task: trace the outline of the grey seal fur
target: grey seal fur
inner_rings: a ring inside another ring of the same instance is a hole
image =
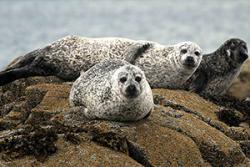
[[[246,42],[240,39],[233,38],[224,42],[216,51],[209,54],[204,55],[200,65],[196,71],[184,85],[184,89],[195,92],[202,95],[207,96],[220,96],[225,94],[228,89],[231,85],[234,78],[238,76],[241,67],[244,62],[248,57],[248,50]]]
[[[144,72],[150,84],[154,88],[178,88],[190,77],[199,65],[202,56],[201,49],[197,44],[190,42],[184,42],[173,45],[165,46],[155,42],[147,41],[134,40],[123,38],[90,38],[75,36],[67,36],[43,48],[38,49],[18,58],[7,67],[4,71],[0,72],[0,86],[20,78],[23,78],[31,76],[44,76],[53,75],[65,80],[73,81],[79,77],[81,71],[86,71],[96,64],[107,58],[112,59],[120,59],[125,60],[132,55],[127,53],[135,48],[140,47],[147,44],[150,45],[143,55],[134,59],[135,65],[141,68]]]
[[[82,72],[80,76],[74,83],[71,90],[70,95],[70,105],[73,107],[81,107],[81,112],[89,119],[98,119],[116,121],[137,121],[149,115],[154,106],[152,92],[150,87],[147,81],[143,71],[141,69],[122,60],[105,60],[97,64],[85,72]]]

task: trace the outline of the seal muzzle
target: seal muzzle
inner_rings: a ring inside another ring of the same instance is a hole
[[[138,96],[138,92],[136,86],[132,84],[128,86],[125,91],[126,91],[126,97],[130,98],[134,98]]]

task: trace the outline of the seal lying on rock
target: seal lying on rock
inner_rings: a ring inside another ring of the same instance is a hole
[[[85,71],[106,58],[114,59],[121,59],[126,60],[128,55],[134,55],[132,54],[128,54],[131,50],[135,50],[143,45],[148,44],[148,49],[144,55],[139,59],[134,59],[135,65],[140,67],[144,71],[149,82],[152,87],[168,87],[173,88],[178,87],[184,83],[192,74],[198,66],[201,60],[202,56],[200,47],[196,44],[191,42],[185,42],[170,46],[166,46],[156,43],[148,41],[139,41],[122,38],[87,38],[75,36],[67,36],[41,49],[36,50],[18,58],[7,67],[4,71],[0,72],[0,85],[3,85],[17,79],[32,76],[44,76],[53,75],[68,81],[77,79],[79,76],[81,71]]]
[[[233,79],[238,76],[241,67],[243,63],[248,57],[248,51],[246,42],[240,39],[229,39],[221,46],[214,52],[203,56],[203,60],[202,60],[200,65],[196,71],[184,85],[185,89],[195,92],[202,95],[208,96],[212,96],[223,95],[228,89],[232,83]]]
[[[92,119],[100,119],[118,121],[136,121],[148,116],[154,105],[153,100],[152,92],[150,87],[147,81],[143,71],[137,67],[128,63],[128,62],[121,60],[105,60],[100,63],[94,66],[87,71],[82,73],[80,77],[75,81],[72,87],[70,94],[70,102],[71,106],[76,107],[83,107],[82,111],[87,118]]]

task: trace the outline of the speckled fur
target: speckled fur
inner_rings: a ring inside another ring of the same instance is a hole
[[[136,121],[141,119],[148,115],[153,108],[153,101],[152,92],[150,87],[143,72],[137,67],[126,62],[122,60],[105,60],[100,63],[94,66],[87,71],[82,73],[80,77],[75,81],[72,87],[70,94],[70,103],[72,107],[77,107],[82,106],[85,108],[81,110],[87,118],[92,119],[100,119],[118,121]],[[121,74],[125,74],[131,78],[126,81],[127,84],[135,84],[135,77],[139,75],[142,78],[138,85],[137,89],[139,92],[138,96],[131,98],[125,96],[122,92],[123,89],[126,85],[120,82],[119,77]]]
[[[201,48],[196,44],[192,42],[183,42],[178,44],[170,46],[165,46],[155,43],[152,49],[148,50],[140,59],[137,59],[136,64],[139,67],[144,71],[147,78],[152,88],[173,88],[171,89],[179,88],[186,82],[188,78],[192,75],[199,65],[202,58],[202,52]],[[184,63],[187,56],[193,57],[195,62],[195,67],[187,67]],[[182,49],[186,49],[188,53],[182,54],[181,52]],[[197,56],[193,52],[198,51],[201,55]]]
[[[7,67],[6,71],[24,66],[28,66],[29,68],[23,70],[27,72],[33,70],[34,72],[30,75],[55,75],[66,80],[75,80],[80,75],[80,71],[85,71],[106,58],[113,58],[126,60],[130,49],[137,45],[149,43],[151,46],[144,55],[144,56],[135,60],[135,65],[139,66],[144,71],[149,82],[152,87],[177,88],[185,82],[189,78],[199,65],[202,56],[197,57],[193,52],[197,51],[201,52],[200,47],[194,43],[190,42],[185,42],[174,45],[168,46],[161,45],[157,43],[148,41],[139,41],[122,38],[88,38],[76,36],[68,36],[61,39],[44,48],[36,50],[16,60]],[[191,68],[187,68],[183,63],[187,56],[192,56],[195,60],[195,67]],[[187,54],[181,54],[179,50],[185,47],[187,50]]]
[[[202,95],[209,96],[223,95],[228,89],[231,85],[234,78],[238,76],[241,67],[243,63],[247,58],[247,47],[246,43],[242,40],[238,39],[232,39],[228,40],[214,52],[203,56],[203,59],[200,65],[196,71],[184,85],[184,89],[186,89],[198,93]]]

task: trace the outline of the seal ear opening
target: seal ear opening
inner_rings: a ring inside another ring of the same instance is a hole
[[[144,44],[137,44],[133,46],[125,53],[125,60],[131,64],[133,64],[134,65],[136,60],[140,57],[142,57],[143,54],[151,47],[152,47],[152,44],[148,43]]]
[[[226,53],[229,58],[231,56],[231,52],[229,48],[227,51],[226,49]]]

